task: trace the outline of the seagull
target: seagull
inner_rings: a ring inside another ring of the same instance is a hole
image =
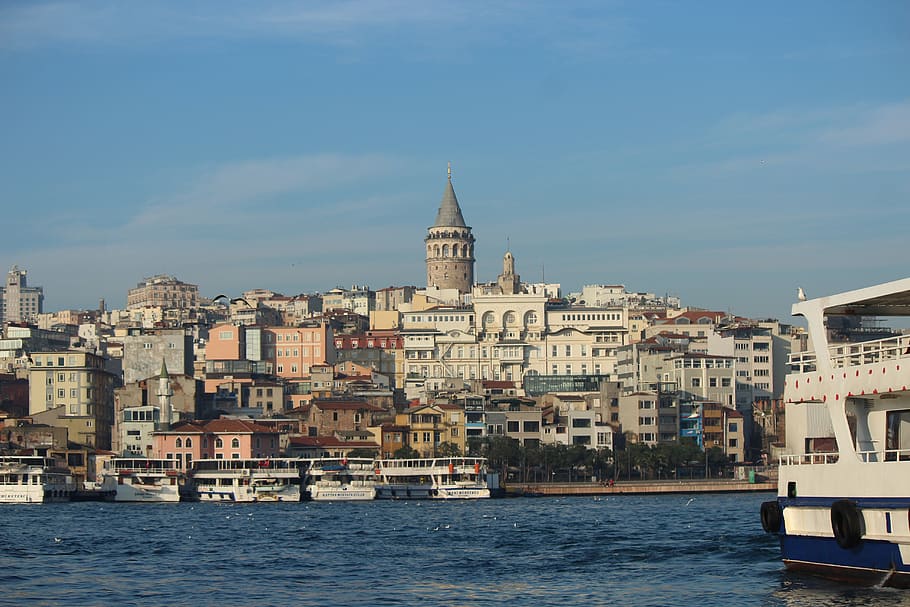
[[[802,287],[798,287],[797,293],[797,297],[799,301],[806,301],[806,295]]]

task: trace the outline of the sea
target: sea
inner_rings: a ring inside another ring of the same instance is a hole
[[[783,570],[776,538],[761,531],[759,506],[771,493],[642,496],[511,498],[469,501],[379,501],[362,503],[190,504],[84,503],[0,506],[0,605],[323,606],[597,606],[910,606],[910,591],[849,586]]]

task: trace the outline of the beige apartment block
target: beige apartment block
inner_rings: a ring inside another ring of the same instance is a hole
[[[198,286],[180,281],[173,276],[163,275],[159,275],[143,279],[136,287],[128,291],[127,300],[127,308],[131,310],[149,306],[167,308],[196,308],[199,304]]]
[[[114,401],[113,393],[115,377],[105,369],[104,357],[83,351],[69,350],[58,352],[32,352],[32,365],[29,371],[29,413],[33,415],[52,410],[59,410],[59,415],[70,429],[70,440],[89,446],[110,450],[113,421]]]

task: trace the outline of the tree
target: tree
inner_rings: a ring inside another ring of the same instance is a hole
[[[461,451],[457,444],[449,442],[441,442],[436,448],[435,452],[438,457],[456,457],[461,456]]]
[[[420,454],[416,450],[409,446],[405,445],[400,448],[393,453],[393,458],[398,459],[415,459],[420,457]]]
[[[366,448],[356,448],[347,453],[347,457],[358,458],[372,458],[376,457],[376,449]]]

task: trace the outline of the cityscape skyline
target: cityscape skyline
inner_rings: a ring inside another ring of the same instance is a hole
[[[365,3],[208,3],[123,6],[97,2],[10,2],[0,7],[0,78],[12,85],[0,101],[0,197],[4,202],[0,263],[28,270],[29,285],[45,287],[45,310],[124,306],[127,291],[148,275],[167,274],[197,285],[206,297],[261,287],[291,295],[356,284],[425,286],[423,239],[443,196],[448,160],[466,222],[476,237],[476,281],[495,281],[507,248],[524,282],[559,282],[567,294],[587,284],[623,284],[630,290],[679,296],[682,304],[786,321],[799,286],[813,297],[904,277],[910,147],[910,82],[900,77],[910,56],[910,41],[903,33],[910,7],[897,1],[861,6],[844,2],[695,7],[657,4],[549,4],[416,3],[391,1]]]

